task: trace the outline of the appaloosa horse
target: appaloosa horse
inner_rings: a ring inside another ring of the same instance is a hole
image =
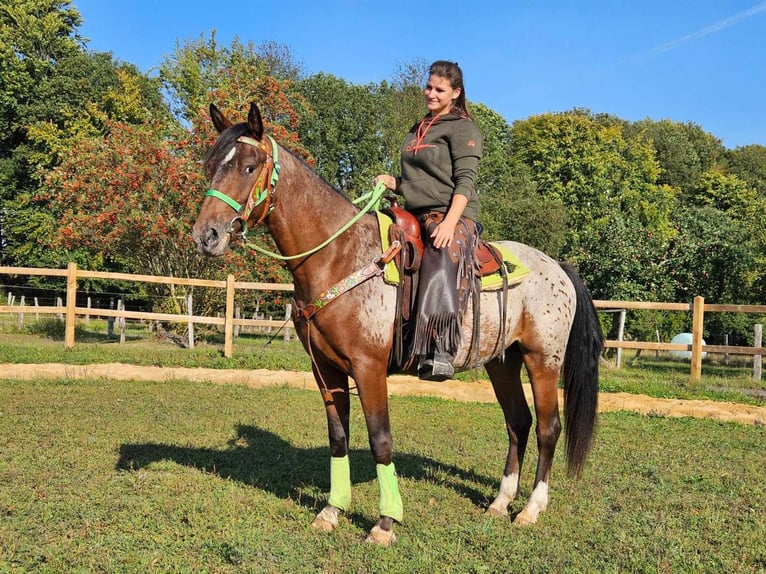
[[[204,163],[213,189],[208,191],[193,229],[193,238],[200,252],[220,257],[235,237],[252,225],[265,223],[294,280],[294,320],[298,336],[311,357],[314,376],[324,399],[329,434],[331,484],[328,502],[311,524],[331,532],[337,525],[339,513],[350,507],[351,489],[348,453],[349,419],[349,376],[355,381],[366,422],[370,447],[375,461],[380,492],[378,520],[367,539],[387,546],[395,541],[393,523],[402,521],[403,509],[392,457],[393,448],[388,406],[387,365],[394,338],[398,290],[375,273],[352,288],[340,288],[383,256],[378,219],[369,213],[359,217],[360,210],[299,159],[266,135],[258,106],[251,104],[247,122],[234,124],[211,104],[211,120],[220,134]],[[533,419],[522,388],[521,365],[525,365],[533,392],[539,457],[531,497],[513,522],[520,525],[532,524],[547,507],[552,461],[561,429],[557,384],[563,377],[566,450],[569,473],[578,474],[590,449],[596,419],[599,356],[604,342],[589,292],[573,269],[528,246],[513,242],[504,242],[530,271],[526,278],[511,289],[506,301],[495,292],[480,293],[479,343],[469,354],[474,333],[472,305],[465,313],[461,346],[454,360],[460,370],[484,364],[505,417],[510,446],[497,496],[487,510],[493,515],[508,516],[508,507],[517,495],[521,468]],[[360,218],[340,234],[336,233],[356,217]]]

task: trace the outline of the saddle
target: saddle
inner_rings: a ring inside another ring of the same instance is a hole
[[[416,216],[396,204],[392,205],[382,211],[392,218],[393,222],[389,229],[389,241],[399,240],[403,247],[396,261],[397,267],[404,273],[416,273],[419,268],[424,249],[424,242],[421,236],[421,228]],[[487,242],[480,240],[475,252],[475,258],[479,266],[475,274],[480,278],[491,275],[499,272],[504,260],[504,255],[498,248]]]
[[[395,341],[389,360],[389,371],[394,372],[407,367],[412,360],[409,350],[412,342],[414,322],[413,314],[418,288],[419,270],[423,255],[425,242],[421,236],[421,225],[414,215],[392,201],[391,205],[379,212],[382,239],[401,242],[402,249],[390,264],[391,268],[386,270],[386,280],[390,283],[397,285],[397,305],[398,311],[395,326]],[[501,288],[506,289],[509,265],[506,261],[509,254],[489,243],[479,240],[474,255],[475,277],[480,280],[480,289],[486,284],[483,280],[499,276]],[[478,330],[478,302],[474,301],[476,323],[474,331]]]

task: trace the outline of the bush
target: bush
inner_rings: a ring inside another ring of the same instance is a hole
[[[64,340],[66,327],[65,322],[58,318],[43,318],[30,323],[25,327],[25,331],[29,334],[41,336],[54,340]],[[75,325],[75,338],[82,338],[84,333],[80,325]]]
[[[30,334],[44,336],[51,339],[58,340],[63,340],[65,335],[65,322],[57,318],[42,318],[31,323],[26,327],[26,331]]]

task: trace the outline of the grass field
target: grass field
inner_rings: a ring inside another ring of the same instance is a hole
[[[63,343],[63,326],[52,320],[29,324],[21,333],[15,329],[13,322],[0,323],[0,362],[89,364],[118,362],[166,367],[189,367],[230,368],[310,371],[309,356],[297,340],[283,341],[281,332],[270,335],[247,334],[235,339],[233,357],[225,358],[222,353],[222,336],[216,333],[210,334],[192,349],[186,349],[158,337],[138,324],[129,324],[125,345],[106,335],[103,321],[78,326],[74,349],[65,349]],[[766,406],[766,380],[754,381],[752,377],[752,358],[749,366],[740,358],[733,357],[729,366],[716,359],[704,360],[702,381],[689,385],[689,363],[655,358],[654,352],[646,353],[635,360],[627,352],[623,368],[615,370],[606,364],[601,368],[600,388],[602,392],[626,392],[664,398],[709,399]],[[457,375],[462,381],[486,377],[483,369]]]
[[[506,440],[498,406],[435,399],[393,397],[391,403],[397,466],[405,505],[405,523],[397,527],[399,544],[387,550],[362,543],[377,516],[377,486],[358,399],[352,402],[352,471],[354,506],[334,534],[317,533],[308,526],[329,488],[328,452],[323,410],[319,393],[278,387],[257,390],[244,387],[174,382],[141,383],[97,380],[23,381],[0,380],[0,572],[762,572],[766,569],[765,428],[693,419],[669,419],[624,413],[601,415],[593,453],[580,481],[566,478],[560,449],[555,462],[550,507],[535,526],[524,530],[482,514],[495,492],[503,464]],[[522,497],[529,496],[536,453],[532,444],[522,478]]]

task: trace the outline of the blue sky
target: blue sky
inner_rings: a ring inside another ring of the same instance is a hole
[[[633,121],[646,118],[694,122],[723,141],[727,148],[766,142],[766,1],[748,0],[556,0],[442,1],[292,0],[253,0],[220,2],[192,0],[72,0],[85,20],[80,30],[92,51],[104,51],[149,73],[180,43],[216,31],[217,40],[227,46],[236,35],[244,42],[274,41],[288,46],[308,74],[326,72],[360,85],[392,78],[397,65],[419,59],[448,59],[459,62],[464,72],[468,99],[486,104],[511,122],[541,113],[563,111],[581,107]]]

